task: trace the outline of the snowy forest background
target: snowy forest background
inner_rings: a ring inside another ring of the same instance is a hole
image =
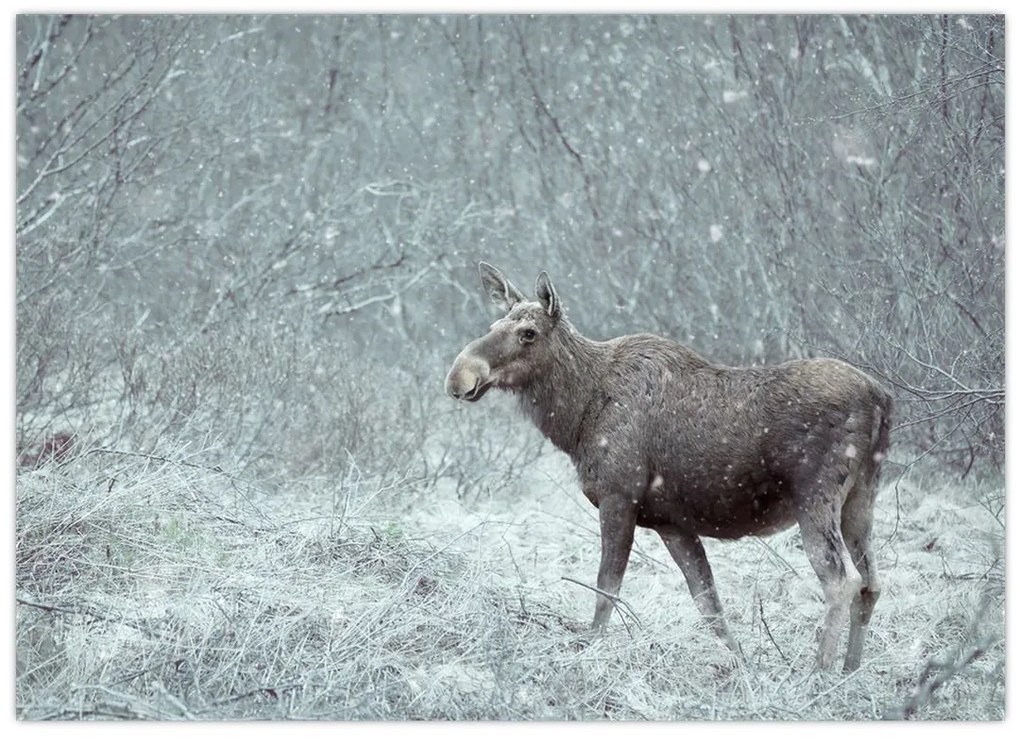
[[[967,676],[938,654],[979,649],[989,708],[944,708],[933,717],[1000,717],[1004,538],[1005,30],[1002,16],[18,16],[16,24],[17,504],[18,702],[22,717],[763,717],[798,717],[772,699],[740,699],[707,713],[678,691],[667,704],[616,689],[558,703],[599,678],[564,649],[560,697],[506,696],[490,637],[465,630],[456,658],[484,658],[485,678],[468,662],[464,696],[407,692],[408,669],[427,669],[377,637],[350,644],[379,653],[344,656],[312,610],[289,614],[254,590],[224,596],[223,576],[245,576],[238,545],[295,528],[273,509],[319,516],[271,566],[343,571],[372,553],[381,595],[487,602],[486,624],[519,611],[538,635],[534,610],[450,588],[489,585],[503,568],[471,563],[443,538],[442,525],[460,531],[460,509],[476,518],[580,495],[567,474],[529,492],[538,464],[559,475],[564,465],[504,400],[466,410],[443,396],[443,377],[455,354],[494,318],[477,280],[477,261],[493,262],[526,289],[541,269],[549,271],[577,328],[596,339],[645,330],[672,337],[717,362],[745,365],[824,355],[847,359],[884,382],[896,395],[887,545],[909,534],[910,483],[921,510],[934,482],[991,521],[974,527],[972,576],[950,600],[954,633],[939,635],[933,609],[916,618],[937,639],[868,672],[887,682],[888,705],[925,693],[893,710],[914,716],[927,702],[926,680]],[[554,592],[517,564],[512,584],[533,602],[563,596],[548,614],[586,619],[591,596],[557,581]],[[263,624],[244,642],[223,640],[254,615],[293,637],[288,660],[254,645],[271,635]],[[865,717],[883,710],[808,696],[799,717]],[[691,603],[676,568],[662,564],[649,574],[669,574],[670,632]],[[961,517],[953,509],[944,523],[917,516],[917,553]],[[593,580],[597,539],[588,531],[576,575]],[[152,582],[168,586],[188,575],[187,589],[153,609]],[[284,663],[338,678],[283,684]],[[767,651],[812,646],[792,622],[789,647],[777,642],[774,616]],[[733,670],[703,683],[756,690]],[[702,628],[691,627],[702,657],[720,656]],[[500,540],[534,551],[534,532]],[[206,555],[221,549],[202,569],[174,557]],[[565,540],[563,523],[549,533],[550,550]],[[815,589],[809,570],[789,582]],[[117,653],[96,652],[98,632]],[[525,676],[536,690],[552,682]]]

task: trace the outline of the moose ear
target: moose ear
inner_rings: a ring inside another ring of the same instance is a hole
[[[552,318],[557,319],[560,317],[561,311],[560,303],[558,295],[553,285],[546,272],[542,271],[538,277],[536,283],[536,292],[538,299]]]
[[[493,302],[502,309],[505,314],[517,303],[524,300],[525,296],[506,278],[500,270],[493,266],[484,262],[479,262],[479,269],[483,286]]]

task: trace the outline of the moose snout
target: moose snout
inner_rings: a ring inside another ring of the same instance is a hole
[[[455,361],[446,379],[446,393],[455,399],[473,402],[479,399],[490,386],[488,364],[476,357],[466,357],[462,354]]]

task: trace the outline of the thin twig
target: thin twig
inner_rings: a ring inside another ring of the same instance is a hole
[[[918,677],[911,695],[901,705],[889,707],[883,716],[884,720],[906,720],[915,714],[932,699],[936,691],[986,653],[996,641],[996,635],[992,633],[984,633],[977,637],[972,647],[968,648],[962,643],[952,648],[940,659],[930,656]],[[986,617],[991,600],[987,589],[982,594],[981,600],[968,628],[967,639],[977,636],[978,628]]]
[[[634,623],[640,627],[641,625],[638,615],[628,603],[617,595],[615,595],[585,583],[569,577],[561,576],[561,579],[579,585],[611,600],[615,610],[619,613],[622,621],[630,634],[630,630],[627,626],[627,617],[624,612],[625,609]]]
[[[764,613],[763,602],[759,595],[759,611],[762,624],[769,639],[780,655],[785,663],[790,664],[790,661],[774,638],[767,624]]]

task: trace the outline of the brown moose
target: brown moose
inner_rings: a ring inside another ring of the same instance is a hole
[[[545,271],[537,277],[537,301],[529,301],[497,268],[481,262],[482,286],[506,315],[460,352],[446,378],[446,390],[454,398],[475,403],[492,387],[515,393],[521,407],[547,438],[572,458],[586,498],[599,510],[601,550],[593,628],[605,628],[622,582],[637,525],[657,532],[684,575],[697,607],[723,642],[739,657],[740,651],[726,624],[701,537],[729,539],[773,533],[798,523],[805,551],[823,586],[826,608],[819,639],[818,665],[830,669],[844,625],[851,624],[844,669],[858,668],[865,634],[879,591],[870,539],[878,474],[888,446],[891,397],[876,381],[842,361],[821,358],[792,361],[775,366],[741,368],[712,364],[688,348],[656,335],[636,334],[599,342],[582,336],[565,318],[558,295]]]

